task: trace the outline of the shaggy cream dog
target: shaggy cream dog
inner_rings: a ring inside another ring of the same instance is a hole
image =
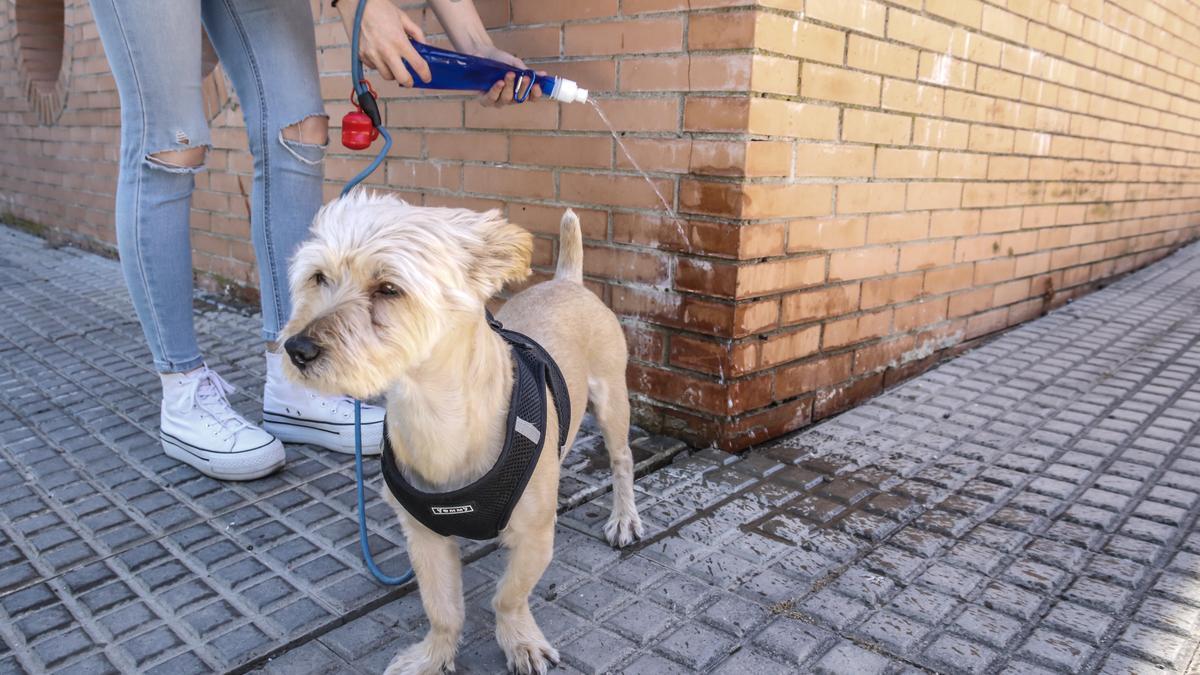
[[[289,377],[325,393],[386,398],[388,432],[398,466],[418,490],[448,491],[473,483],[493,466],[503,443],[513,375],[511,350],[485,321],[484,304],[507,283],[525,279],[530,272],[532,235],[493,212],[411,206],[395,198],[359,191],[326,205],[315,218],[311,239],[301,247],[291,265],[294,313],[284,332],[289,338]],[[622,547],[641,535],[642,527],[634,500],[626,380],[627,346],[616,316],[582,284],[582,242],[578,218],[569,209],[562,218],[559,261],[554,279],[521,292],[506,303],[497,318],[506,326],[538,341],[557,361],[570,391],[572,415],[568,439],[575,437],[587,400],[591,400],[608,448],[614,481],[613,510],[605,530],[610,543]],[[511,670],[542,673],[559,658],[531,615],[527,598],[552,558],[560,464],[552,442],[548,440],[534,473],[499,540],[509,551],[508,567],[495,593],[496,635]],[[435,534],[400,508],[385,487],[386,496],[400,517],[430,628],[426,638],[395,656],[386,673],[431,673],[452,670],[465,615],[457,540]],[[557,418],[548,410],[544,438],[558,439]]]

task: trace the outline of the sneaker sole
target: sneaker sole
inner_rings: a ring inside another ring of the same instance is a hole
[[[261,428],[286,443],[292,443],[312,445],[343,454],[354,454],[353,423],[347,424],[326,423],[308,420],[302,420],[264,410]],[[371,436],[382,439],[382,422],[362,424],[363,448],[364,456],[380,455],[381,451],[380,443],[370,441]],[[379,429],[377,433],[372,433],[372,427]]]
[[[222,453],[210,452],[189,446],[164,435],[160,434],[160,439],[165,452],[168,456],[191,466],[207,476],[220,480],[245,481],[261,478],[274,473],[284,466],[286,458],[282,443],[277,439],[271,443],[253,450],[236,453]]]

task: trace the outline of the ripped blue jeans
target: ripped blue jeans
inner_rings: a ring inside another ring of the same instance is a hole
[[[265,340],[276,340],[290,312],[287,277],[287,262],[305,235],[322,199],[324,143],[305,143],[293,132],[304,119],[325,115],[318,79],[312,11],[309,0],[91,0],[92,9],[121,100],[121,154],[115,213],[117,239],[122,269],[158,372],[185,372],[203,363],[193,325],[193,282],[189,216],[196,175],[204,165],[168,162],[154,155],[170,151],[211,150],[210,132],[201,93],[202,25],[237,93],[254,162],[250,207],[251,233],[259,275]]]

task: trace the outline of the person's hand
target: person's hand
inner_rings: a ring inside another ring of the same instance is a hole
[[[482,93],[480,99],[481,104],[490,107],[498,107],[515,103],[514,96],[516,81],[516,76],[510,72],[503,80],[498,81],[487,91]],[[510,65],[523,70],[528,69],[522,60],[492,45],[485,45],[471,51],[472,55],[479,56]],[[540,86],[535,84],[528,99],[541,99],[542,93]],[[544,71],[537,71],[537,75],[546,75]],[[522,87],[529,85],[522,83]]]
[[[371,0],[364,10],[360,38],[360,57],[365,65],[374,69],[385,79],[394,80],[402,86],[409,87],[413,86],[413,79],[405,65],[406,61],[426,84],[431,80],[430,70],[427,63],[413,47],[411,40],[425,42],[425,36],[419,26],[408,17],[406,13],[394,6],[390,0]],[[344,0],[337,5],[348,35],[352,35],[355,13],[358,2],[354,0]]]

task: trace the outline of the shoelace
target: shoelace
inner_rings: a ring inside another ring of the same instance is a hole
[[[244,428],[253,426],[233,409],[225,396],[237,389],[205,365],[200,372],[189,383],[187,401],[189,405],[198,407],[214,419],[226,434],[226,439]]]
[[[339,415],[345,418],[353,417],[354,399],[347,397],[325,397],[319,394],[313,392],[309,392],[309,396],[315,401],[319,402],[323,405],[329,405],[332,409],[334,415]]]

